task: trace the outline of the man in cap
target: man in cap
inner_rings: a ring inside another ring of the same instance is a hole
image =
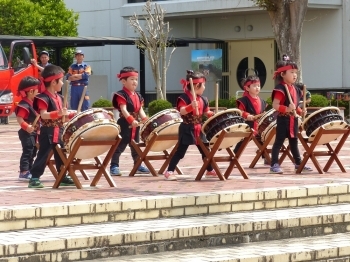
[[[74,63],[70,66],[68,71],[67,78],[71,83],[70,101],[70,105],[71,109],[76,110],[78,109],[79,102],[82,96],[84,95],[84,99],[82,104],[81,111],[86,111],[89,107],[89,98],[87,90],[83,95],[85,86],[86,88],[91,74],[91,67],[83,62],[84,58],[84,54],[82,50],[76,50],[75,55],[76,63]]]
[[[44,50],[39,53],[39,59],[41,63],[40,66],[35,59],[32,59],[31,61],[35,67],[37,67],[40,72],[42,72],[46,66],[50,64],[48,61],[49,61],[49,55],[48,51],[46,51]]]

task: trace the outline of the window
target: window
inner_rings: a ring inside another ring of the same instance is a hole
[[[4,51],[0,45],[0,70],[3,69],[7,69],[8,67],[7,59]]]
[[[15,72],[19,71],[29,66],[30,62],[30,59],[33,57],[31,45],[27,43],[16,43],[13,48],[12,53],[12,58],[11,65]]]
[[[128,2],[129,4],[134,3],[144,3],[148,1],[146,0],[128,0]],[[152,2],[166,1],[170,1],[168,0],[153,0]]]

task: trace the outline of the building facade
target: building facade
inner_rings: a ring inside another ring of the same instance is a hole
[[[185,69],[191,69],[191,50],[198,49],[208,49],[223,48],[223,76],[220,85],[220,97],[225,98],[236,95],[240,91],[239,82],[243,76],[253,70],[263,79],[263,90],[267,97],[274,86],[272,77],[278,53],[268,13],[254,5],[253,1],[247,0],[165,0],[156,2],[166,10],[166,18],[172,28],[171,35],[175,37],[210,38],[225,40],[224,44],[191,44],[187,47],[178,47],[172,57],[167,76],[167,95],[175,98],[182,90],[179,82],[186,74]],[[350,13],[348,0],[309,0],[308,9],[302,31],[301,49],[303,81],[311,91],[342,91],[346,92],[350,90],[350,54],[349,50],[350,38]],[[132,37],[136,36],[128,22],[128,18],[135,13],[142,16],[145,0],[106,0],[102,1],[86,0],[83,6],[79,1],[65,0],[67,7],[72,9],[79,14],[79,36],[109,36]],[[84,47],[86,59],[92,66],[95,75],[104,75],[108,78],[107,97],[121,87],[115,76],[123,66],[133,66],[139,69],[140,63],[139,52],[135,46]],[[150,68],[146,59],[146,92],[149,99],[154,98],[155,92],[155,85]],[[205,94],[210,100],[214,99],[214,83],[208,82]]]

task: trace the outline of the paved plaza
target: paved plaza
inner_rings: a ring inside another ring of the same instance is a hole
[[[282,164],[284,175],[269,174],[269,168],[260,160],[253,169],[248,168],[256,154],[257,146],[251,141],[241,156],[240,163],[250,178],[245,180],[235,167],[228,180],[208,179],[194,181],[203,163],[196,146],[191,146],[185,157],[179,164],[184,175],[177,175],[178,181],[165,181],[162,175],[155,177],[148,175],[128,176],[133,166],[129,148],[122,154],[121,163],[122,176],[112,178],[117,186],[111,188],[103,176],[95,187],[89,186],[97,170],[85,170],[90,177],[90,182],[76,172],[84,188],[68,187],[51,188],[56,180],[47,167],[42,179],[45,189],[30,189],[27,182],[18,180],[19,162],[21,147],[17,134],[18,126],[12,117],[9,125],[0,125],[0,235],[0,260],[6,262],[35,261],[81,261],[85,260],[100,261],[214,261],[251,262],[256,261],[287,262],[291,261],[350,262],[350,202],[350,175],[342,172],[335,161],[327,173],[319,175],[316,170],[306,174],[295,174],[293,163],[287,158]],[[347,171],[349,171],[349,139],[344,145],[338,156]],[[318,161],[323,168],[330,156],[319,156]],[[158,170],[165,160],[153,160],[152,165]],[[224,172],[228,166],[228,162],[218,162],[220,169]],[[95,163],[93,159],[86,159],[83,163]],[[333,149],[339,141],[331,142]],[[216,155],[225,155],[226,149]],[[305,150],[300,146],[301,155]],[[321,146],[316,150],[324,150]]]
[[[36,189],[29,189],[26,182],[18,181],[19,160],[21,153],[21,146],[17,135],[18,127],[12,117],[9,125],[0,125],[0,155],[1,159],[0,168],[0,200],[1,206],[8,206],[25,204],[52,203],[72,201],[107,199],[116,199],[120,198],[154,196],[206,192],[213,192],[230,190],[239,191],[245,189],[274,188],[343,182],[350,181],[350,173],[342,173],[335,161],[329,172],[319,175],[316,170],[307,174],[295,174],[291,161],[287,158],[283,163],[284,175],[269,174],[269,167],[264,166],[261,159],[253,170],[248,168],[258,148],[251,141],[239,161],[251,179],[244,179],[235,167],[228,181],[221,181],[214,179],[204,179],[200,181],[194,180],[201,166],[202,161],[196,147],[191,146],[186,156],[179,164],[184,174],[178,176],[178,181],[164,181],[162,175],[155,177],[148,175],[138,175],[134,177],[128,177],[129,172],[132,168],[132,161],[129,147],[121,157],[121,168],[123,175],[119,177],[113,177],[117,187],[111,188],[103,176],[96,187],[89,187],[90,181],[85,181],[77,171],[77,173],[83,185],[83,189],[79,190],[74,187],[62,187],[53,190],[54,178],[47,167],[42,179],[45,188],[40,190]],[[338,155],[347,171],[350,167],[350,141],[349,138]],[[164,160],[153,161],[153,166],[157,169],[162,165]],[[323,168],[328,157],[319,157],[319,162]],[[219,162],[219,166],[224,171],[228,164]],[[87,174],[92,178],[96,171],[87,170]],[[305,150],[300,147],[301,154]],[[310,160],[308,165],[313,166]],[[218,154],[224,154],[223,150]],[[337,141],[331,143],[337,144]]]

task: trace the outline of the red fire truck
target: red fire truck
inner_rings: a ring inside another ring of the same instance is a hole
[[[21,97],[17,95],[17,91],[18,85],[22,78],[26,76],[31,76],[38,77],[38,69],[31,64],[31,59],[36,57],[36,51],[34,43],[32,41],[28,40],[13,41],[10,46],[2,47],[1,44],[1,34],[0,36],[0,124],[8,124],[9,117],[13,112],[18,102],[20,101]]]

